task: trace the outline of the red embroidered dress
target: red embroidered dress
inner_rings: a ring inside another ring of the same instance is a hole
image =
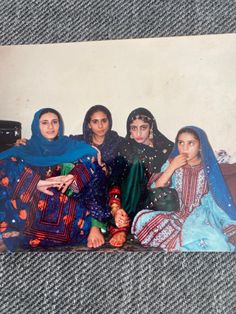
[[[201,236],[201,230],[207,229],[209,235],[210,233],[210,229],[217,228],[214,226],[212,216],[215,214],[210,212],[210,205],[212,201],[212,198],[208,191],[208,187],[202,164],[199,165],[194,167],[187,165],[176,170],[173,179],[174,186],[178,193],[181,205],[179,211],[174,213],[170,213],[147,210],[144,210],[137,214],[133,222],[132,231],[135,234],[142,245],[147,246],[158,247],[166,251],[185,250],[184,246],[185,244],[188,251],[186,243],[190,242],[199,247],[200,251],[212,246],[210,244],[211,239]],[[220,212],[222,223],[222,231],[216,232],[216,238],[221,233],[226,232],[228,227],[224,227],[223,221],[227,221],[227,218],[223,215],[223,211],[217,207]],[[233,227],[234,233],[236,228],[234,223]],[[186,223],[187,219],[191,216],[188,223]],[[183,228],[184,230],[184,242],[183,239]],[[218,219],[218,217],[214,216],[214,219]],[[228,221],[224,224],[228,226]],[[195,227],[198,230],[195,232]],[[212,234],[215,233],[211,230]]]

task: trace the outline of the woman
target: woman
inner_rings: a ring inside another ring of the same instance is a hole
[[[83,140],[94,147],[98,150],[98,163],[102,166],[104,171],[109,174],[113,165],[115,157],[117,156],[118,148],[123,139],[116,132],[112,130],[112,119],[111,112],[105,106],[101,105],[95,105],[90,108],[87,112],[84,119],[83,126],[83,134],[77,135],[70,135],[70,137],[76,139],[80,141]],[[24,145],[27,143],[27,139],[17,139],[16,145]]]
[[[162,168],[162,174],[152,186],[153,188],[169,185],[177,190],[180,202],[180,209],[176,212],[169,213],[165,212],[146,210],[140,211],[134,219],[132,231],[143,245],[147,246],[158,247],[165,251],[234,251],[235,247],[234,239],[236,232],[236,209],[233,203],[232,198],[225,183],[213,151],[203,130],[196,127],[191,126],[180,129],[177,135],[174,148],[170,156],[170,158]]]
[[[129,222],[136,215],[138,211],[142,209],[146,200],[148,191],[148,182],[160,171],[161,167],[168,157],[174,144],[169,140],[158,130],[156,122],[152,114],[146,108],[137,108],[130,113],[127,120],[127,130],[126,141],[120,144],[118,155],[115,161],[115,165],[110,178],[110,201],[111,211],[114,218],[114,222],[109,229],[112,235],[110,244],[116,247],[120,247],[126,242],[126,235],[129,229]]]
[[[0,229],[2,240],[9,250],[15,250],[20,244],[27,247],[69,244],[77,244],[87,243],[88,247],[98,247],[104,243],[104,238],[96,224],[105,222],[109,216],[109,211],[103,189],[104,173],[95,160],[97,153],[90,145],[74,140],[63,135],[63,123],[60,115],[55,109],[45,108],[36,112],[32,125],[32,137],[25,145],[10,149],[0,154]]]
[[[83,134],[81,135],[71,136],[76,139],[83,140],[87,143],[98,149],[99,155],[99,162],[108,176],[113,166],[114,160],[117,155],[118,148],[123,139],[116,132],[112,130],[112,117],[110,112],[105,106],[101,105],[95,105],[90,108],[87,112],[84,119],[83,126]]]

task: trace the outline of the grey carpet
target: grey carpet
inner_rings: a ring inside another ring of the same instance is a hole
[[[0,4],[0,15],[1,19],[0,44],[16,44],[62,42],[92,40],[165,36],[186,35],[235,32],[236,30],[235,14],[236,10],[236,2],[233,0],[197,0],[193,1],[185,0],[178,1],[172,0],[134,0],[130,1],[124,0],[85,0],[81,1],[73,0],[56,1],[34,0],[30,1],[20,0],[2,0]]]
[[[0,255],[0,314],[27,313],[107,313],[111,314],[142,313],[213,313],[236,313],[236,265],[236,258],[234,254],[207,253],[173,254],[150,252],[86,252],[45,252],[4,254]],[[0,5],[0,44],[23,44],[130,38],[192,35],[201,34],[231,33],[236,32],[236,1],[225,0],[219,1],[200,0],[188,1],[160,0],[156,1],[140,0],[125,1],[107,0],[94,1],[58,0],[45,1],[1,0]]]

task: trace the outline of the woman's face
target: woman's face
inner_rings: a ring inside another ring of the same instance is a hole
[[[150,127],[149,123],[147,123],[140,119],[136,119],[132,121],[130,125],[130,136],[138,143],[149,145],[150,143],[149,134],[150,136]]]
[[[43,137],[50,141],[54,140],[58,135],[59,131],[59,126],[60,126],[58,117],[55,113],[47,112],[49,113],[45,113],[40,117],[39,122],[39,128],[41,133]]]
[[[199,159],[200,143],[199,141],[194,135],[190,133],[185,132],[179,135],[177,143],[179,152],[180,154],[184,154],[188,157],[187,158],[188,163],[193,162],[194,162]]]
[[[89,128],[91,129],[92,133],[100,137],[104,137],[109,129],[109,121],[107,116],[104,112],[100,111],[96,112],[91,115],[90,121],[88,125]]]

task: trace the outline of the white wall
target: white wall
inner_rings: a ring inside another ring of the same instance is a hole
[[[235,34],[217,35],[148,39],[123,40],[44,45],[12,46],[0,47],[0,119],[15,120],[22,122],[23,137],[31,137],[30,125],[34,112],[40,108],[49,106],[59,110],[63,115],[67,134],[80,134],[84,115],[89,107],[96,104],[102,104],[108,107],[113,115],[114,127],[121,135],[125,135],[126,120],[130,111],[136,107],[143,106],[151,110],[157,120],[159,128],[166,135],[173,140],[178,129],[185,125],[196,125],[202,127],[207,132],[214,149],[224,148],[230,152],[236,152],[236,87],[236,33]]]

